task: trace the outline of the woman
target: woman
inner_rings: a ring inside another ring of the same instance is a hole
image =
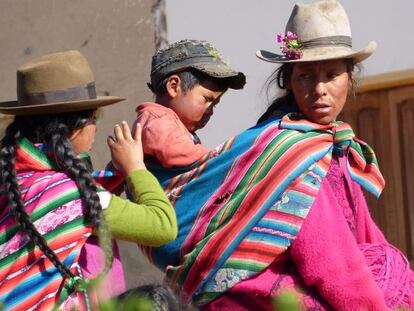
[[[2,183],[2,193],[0,199],[0,229],[1,234],[0,257],[0,301],[6,310],[49,310],[55,307],[62,309],[89,309],[98,302],[96,298],[108,298],[122,293],[125,289],[124,277],[117,247],[110,237],[151,245],[160,245],[174,239],[177,231],[175,214],[157,181],[144,167],[139,128],[132,138],[126,121],[114,127],[114,136],[107,138],[113,163],[122,176],[114,176],[108,172],[98,173],[99,180],[94,181],[90,166],[84,153],[89,151],[95,137],[97,109],[124,100],[113,96],[96,97],[93,74],[85,58],[76,50],[46,55],[28,62],[17,70],[18,101],[0,103],[0,112],[15,115],[15,119],[8,127],[1,143],[0,160]],[[124,177],[133,198],[133,203],[111,194],[101,186],[116,188]]]
[[[180,229],[177,240],[157,249],[147,249],[149,256],[157,265],[167,268],[167,277],[173,285],[177,284],[183,302],[195,304],[203,310],[272,310],[271,300],[286,290],[293,290],[299,295],[302,308],[316,310],[385,310],[398,307],[414,308],[413,274],[405,257],[388,243],[370,216],[361,186],[379,197],[384,185],[372,148],[356,138],[348,124],[335,121],[353,90],[355,65],[370,56],[375,48],[375,43],[371,43],[364,49],[356,52],[352,49],[349,23],[345,11],[336,0],[325,0],[310,4],[296,4],[286,28],[286,34],[278,36],[282,46],[282,55],[259,50],[257,54],[262,60],[283,64],[276,74],[279,85],[287,91],[285,96],[275,101],[257,126],[242,133],[219,148],[219,155],[192,167],[168,172],[157,167],[152,167],[175,206]]]

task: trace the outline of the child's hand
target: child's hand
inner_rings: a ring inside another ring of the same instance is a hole
[[[143,152],[141,138],[141,127],[138,123],[133,138],[128,125],[124,120],[120,125],[116,124],[114,128],[114,137],[110,136],[108,137],[107,142],[111,152],[112,162],[115,168],[125,175],[126,175],[138,169],[146,169],[145,165],[143,161]]]

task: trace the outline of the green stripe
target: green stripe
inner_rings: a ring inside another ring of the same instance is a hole
[[[257,166],[262,164],[267,156],[274,151],[276,143],[277,144],[286,137],[293,136],[287,139],[279,148],[277,153],[268,159],[268,165],[264,165],[262,174],[261,172],[258,177],[254,179],[255,181],[264,177],[272,166],[271,164],[275,162],[274,158],[278,158],[282,154],[294,144],[308,137],[311,137],[319,135],[318,133],[299,133],[296,131],[288,131],[286,130],[277,135],[269,144],[250,168],[237,187],[231,198],[213,218],[208,227],[206,233],[206,237],[211,232],[213,232],[218,224],[218,221],[223,214],[228,215],[233,215],[248,192],[243,187],[251,180],[251,176],[256,173],[255,168],[257,171]],[[177,281],[181,284],[183,283],[196,258],[209,240],[209,238],[204,238],[197,246],[186,259],[183,269],[180,273]],[[227,213],[223,211],[227,209]]]
[[[39,149],[30,142],[30,141],[23,137],[18,137],[17,140],[18,145],[33,158],[44,165],[45,166],[51,169],[56,169],[58,168],[57,164]]]
[[[197,246],[190,254],[186,255],[186,260],[183,266],[182,270],[179,274],[177,281],[179,284],[183,284],[187,276],[190,269],[191,269],[192,265],[196,258],[199,254],[204,248],[205,245],[208,241],[208,239],[204,239],[198,243]]]
[[[206,292],[201,295],[197,297],[194,299],[193,304],[196,305],[201,305],[211,301],[212,300],[216,298],[223,293],[211,292]]]
[[[69,233],[78,229],[86,226],[85,219],[82,217],[61,225],[53,230],[45,234],[44,237],[49,245],[51,241],[53,241],[57,237],[64,233]],[[33,242],[29,242],[23,247],[17,251],[4,258],[0,260],[0,270],[8,266],[22,256],[25,256],[34,251],[35,244]]]
[[[267,264],[263,264],[265,263],[259,261],[255,261],[251,259],[236,259],[230,258],[232,259],[227,260],[223,266],[223,268],[229,268],[241,270],[246,270],[255,272],[259,272],[266,268]]]
[[[48,213],[56,208],[74,200],[75,199],[79,198],[79,192],[77,188],[72,188],[69,193],[65,193],[58,197],[53,198],[52,200],[47,202],[43,205],[35,209],[35,210],[30,216],[32,222],[36,221]],[[4,243],[10,239],[16,232],[20,230],[20,226],[21,225],[17,224],[6,230],[4,234],[0,234],[0,245]]]
[[[214,231],[220,224],[219,220],[223,217],[226,219],[230,219],[232,215],[236,212],[240,205],[248,193],[247,188],[247,184],[251,183],[253,185],[257,184],[257,182],[261,180],[267,175],[269,171],[281,156],[294,145],[302,140],[314,137],[320,135],[319,133],[310,132],[306,133],[302,133],[291,130],[285,130],[272,140],[250,167],[242,179],[237,186],[231,198],[215,216],[214,216],[207,229],[207,234]],[[281,145],[277,146],[283,139],[284,141]]]
[[[214,231],[220,223],[218,221],[224,217],[230,220],[230,216],[234,214],[245,197],[247,193],[246,189],[246,185],[252,180],[252,176],[258,172],[258,166],[262,165],[263,161],[269,154],[273,152],[277,143],[282,139],[292,134],[288,131],[284,131],[280,133],[273,139],[258,157],[250,166],[249,170],[247,171],[245,175],[240,181],[233,193],[230,200],[228,201],[212,219],[207,229],[207,234]],[[262,170],[267,172],[269,168],[265,167],[262,167]],[[259,173],[259,177],[266,174]]]

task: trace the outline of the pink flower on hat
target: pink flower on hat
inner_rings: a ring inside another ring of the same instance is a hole
[[[300,43],[298,42],[296,34],[290,31],[288,31],[285,35],[279,34],[277,34],[276,39],[276,41],[282,45],[280,48],[282,52],[287,59],[300,59],[302,55]]]

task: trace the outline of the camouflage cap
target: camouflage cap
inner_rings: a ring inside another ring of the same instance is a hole
[[[150,76],[151,82],[148,86],[156,85],[165,77],[171,74],[182,71],[189,68],[193,68],[211,77],[227,79],[229,83],[229,87],[233,89],[239,89],[243,88],[246,82],[246,78],[244,74],[233,69],[224,60],[217,50],[209,43],[205,41],[193,40],[182,40],[172,44],[163,49],[157,51],[152,58],[151,72]]]

